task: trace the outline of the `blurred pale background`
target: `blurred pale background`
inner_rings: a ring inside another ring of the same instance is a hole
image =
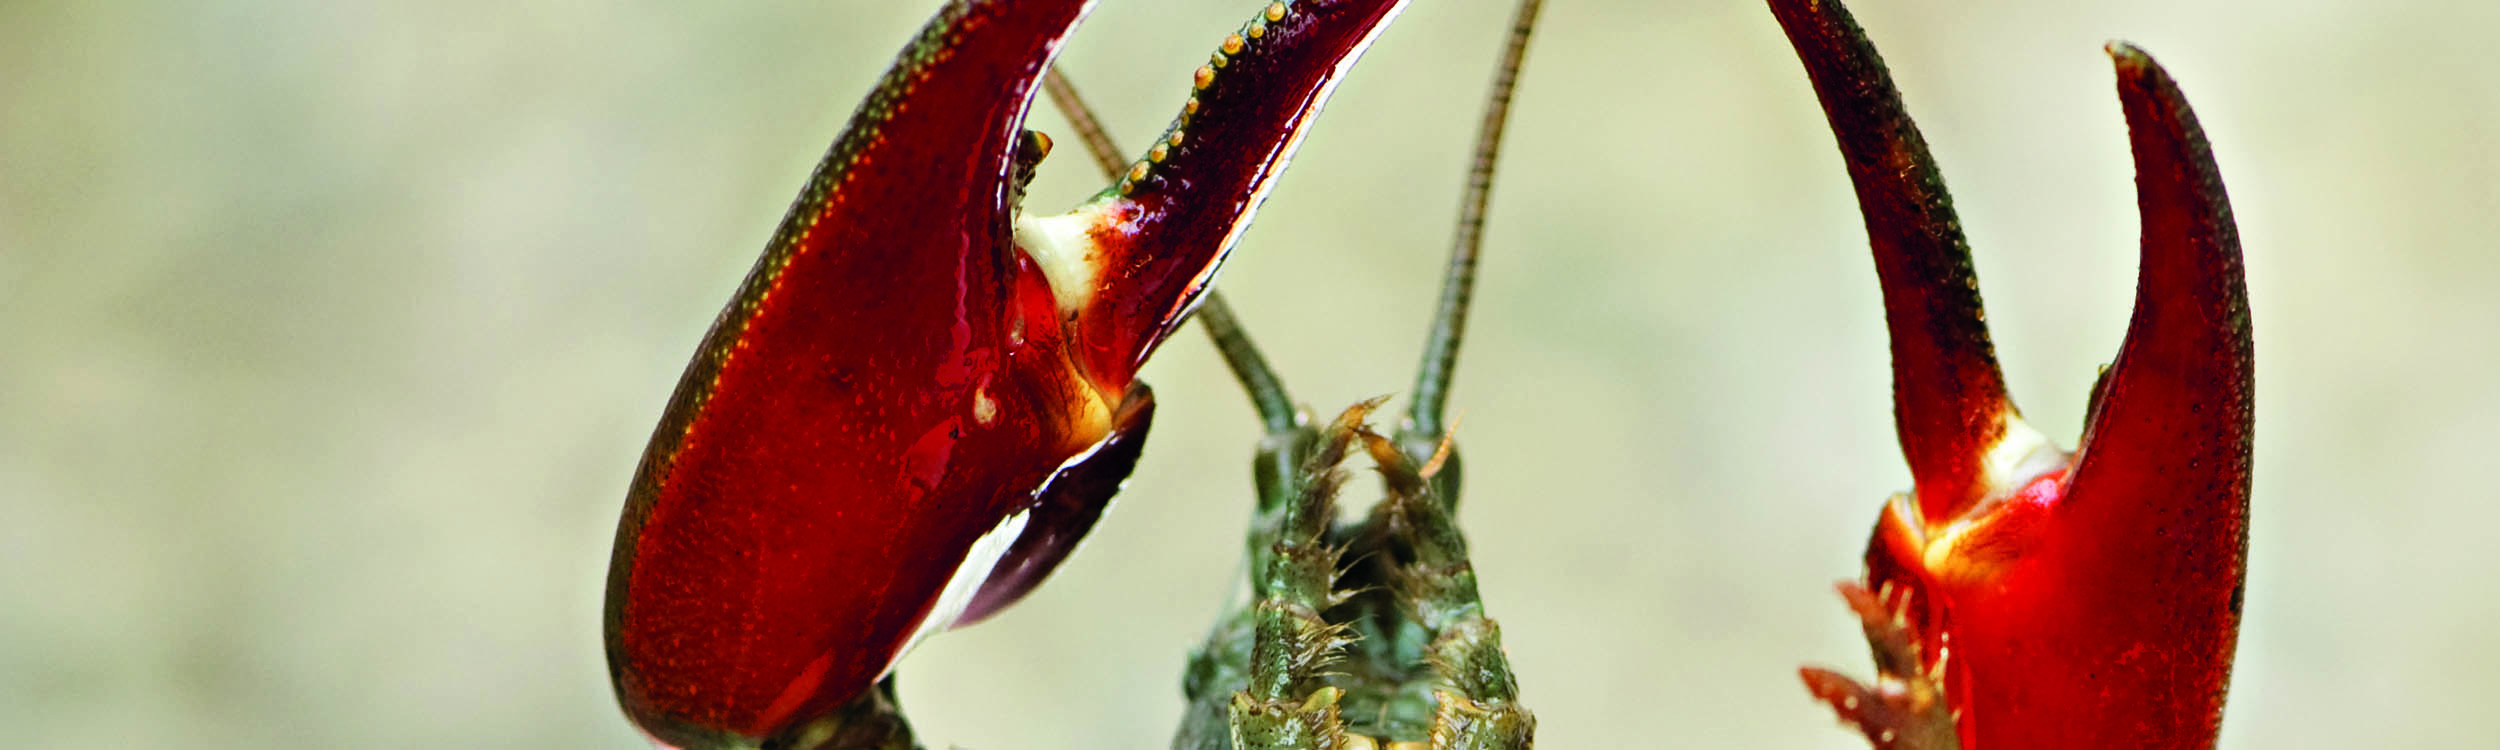
[[[596,633],[602,571],[626,478],[683,363],[818,155],[933,2],[0,3],[0,727],[21,747],[630,748],[639,744],[608,695]],[[2235,2],[1859,2],[1858,12],[1889,58],[1957,193],[2012,386],[2032,419],[2071,445],[2093,370],[2116,350],[2132,295],[2136,226],[2126,142],[2102,42],[2139,41],[2179,76],[2212,136],[2242,222],[2261,358],[2253,577],[2226,748],[2485,746],[2500,659],[2500,506],[2483,469],[2499,414],[2500,69],[2485,44],[2500,10],[2493,2]],[[1795,683],[1804,661],[1865,670],[1863,649],[1829,584],[1850,575],[1880,499],[1909,481],[1893,444],[1877,290],[1839,160],[1797,62],[1759,3],[1555,0],[1532,53],[1491,225],[1484,287],[1459,383],[1477,564],[1549,747],[1862,747]],[[1148,370],[1164,411],[1143,467],[1084,552],[1032,601],[990,624],[936,640],[904,665],[905,700],[930,742],[984,748],[1162,747],[1175,722],[1180,663],[1232,586],[1254,424],[1245,403],[1196,330],[1175,338]],[[1341,90],[1222,280],[1301,400],[1325,409],[1406,387],[1505,3],[1424,1],[1388,32]],[[1062,60],[1129,145],[1160,132],[1206,51],[1260,2],[1108,0]],[[1035,206],[1064,206],[1099,184],[1072,150],[1051,162]],[[1067,133],[1044,105],[1035,126]]]

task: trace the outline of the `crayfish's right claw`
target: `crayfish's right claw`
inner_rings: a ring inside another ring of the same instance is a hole
[[[1918,657],[1951,704],[1963,745],[1996,748],[2209,748],[2216,735],[2236,637],[2246,544],[2252,359],[2246,295],[2236,233],[2211,152],[2175,84],[2138,49],[2112,45],[2138,168],[2144,234],[2137,310],[2119,357],[2102,379],[2079,454],[2069,457],[2020,420],[2008,399],[1992,352],[1967,249],[1937,171],[1871,43],[1836,0],[1769,0],[1814,83],[1857,189],[1881,279],[1893,352],[1897,427],[1917,488],[1887,504],[1867,553],[1866,585],[1914,596],[1901,624],[1918,634]],[[1807,673],[1819,696],[1848,700],[1847,686]]]

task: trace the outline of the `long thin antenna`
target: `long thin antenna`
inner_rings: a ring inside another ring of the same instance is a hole
[[[1220,291],[1209,287],[1194,317],[1205,329],[1237,379],[1247,391],[1267,433],[1282,434],[1298,427],[1298,413],[1283,384],[1232,312]],[[1042,84],[1056,107],[1064,114],[1104,175],[1116,180],[1128,169],[1120,150],[1067,78],[1054,67],[1045,74]]]
[[[1542,0],[1522,0],[1518,6],[1481,122],[1474,157],[1464,192],[1441,297],[1428,335],[1406,426],[1402,430],[1411,439],[1438,440],[1447,429],[1445,412],[1458,349],[1463,338],[1494,173],[1516,83]]]
[[[1116,178],[1127,169],[1120,151],[1089,106],[1083,100],[1070,81],[1054,66],[1044,75],[1043,86],[1053,103],[1069,121],[1099,168],[1107,177]]]

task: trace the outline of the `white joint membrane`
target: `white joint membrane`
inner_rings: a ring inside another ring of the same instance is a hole
[[[2009,408],[2001,417],[2003,431],[1998,441],[1987,450],[1982,460],[1984,496],[1991,499],[2003,497],[2019,490],[2041,475],[2065,465],[2067,454],[2042,433],[2029,425]]]
[[[2009,408],[2002,416],[2003,431],[1999,440],[1982,455],[1981,498],[1968,509],[1938,526],[1918,524],[1924,542],[1922,562],[1931,571],[1946,570],[1964,541],[1972,532],[1994,520],[1996,507],[2043,475],[2067,466],[2070,456],[2042,433],[2029,425]],[[1920,518],[1914,503],[1905,495],[1895,500],[1895,506],[1907,505],[1907,518]]]
[[[1019,216],[1014,222],[1014,242],[1040,269],[1053,291],[1062,316],[1082,310],[1089,304],[1099,279],[1098,248],[1092,237],[1092,229],[1104,219],[1101,204],[1088,204],[1063,215],[1046,217]]]

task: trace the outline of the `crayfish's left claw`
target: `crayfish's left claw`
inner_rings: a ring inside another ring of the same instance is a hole
[[[1013,490],[1029,489],[1071,454],[1098,440],[1108,412],[1039,356],[1007,354],[1050,331],[1011,333],[1019,291],[1007,232],[1017,166],[1039,156],[1019,128],[1037,78],[1091,4],[1088,0],[957,1],[938,11],[862,105],[803,190],[758,263],[708,333],[664,413],[629,492],[609,573],[605,627],[611,677],[627,714],[652,738],[670,748],[736,748],[783,742],[862,694],[920,632],[941,627],[955,615],[942,606],[961,569],[987,570],[983,553],[1026,517]]]

